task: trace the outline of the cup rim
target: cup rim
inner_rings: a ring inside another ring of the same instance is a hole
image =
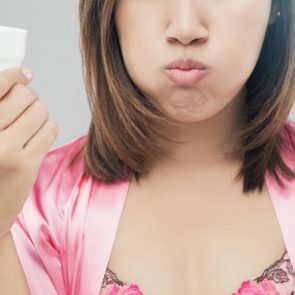
[[[22,32],[27,33],[27,30],[21,28],[8,26],[4,26],[0,25],[0,32],[4,32],[2,31],[9,32]]]

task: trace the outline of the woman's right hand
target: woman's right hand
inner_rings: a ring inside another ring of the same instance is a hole
[[[21,210],[30,193],[37,175],[38,171],[43,159],[53,144],[58,134],[58,126],[53,122],[48,120],[48,109],[46,105],[40,101],[37,94],[33,90],[26,86],[31,80],[28,81],[22,72],[20,67],[8,69],[0,72],[0,239],[9,233],[16,217]]]

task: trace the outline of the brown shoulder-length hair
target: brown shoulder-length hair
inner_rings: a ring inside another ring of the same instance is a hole
[[[117,0],[80,0],[79,7],[80,33],[80,50],[82,58],[84,81],[92,117],[86,139],[82,149],[84,160],[85,174],[93,176],[101,181],[108,183],[132,179],[132,174],[138,179],[149,172],[152,162],[160,157],[169,155],[160,143],[162,139],[175,142],[166,137],[160,126],[178,126],[176,122],[162,113],[153,100],[146,97],[136,86],[130,78],[124,65],[114,21]],[[237,178],[243,179],[243,192],[248,193],[257,189],[261,192],[264,187],[264,173],[268,170],[280,186],[285,187],[278,173],[279,169],[283,176],[291,179],[295,177],[294,173],[283,160],[279,152],[280,148],[284,146],[282,131],[287,131],[291,139],[292,146],[294,150],[292,129],[287,123],[295,95],[295,0],[273,0],[272,5],[276,4],[281,15],[275,22],[268,26],[260,56],[254,70],[246,83],[247,95],[246,105],[243,111],[243,117],[237,131],[239,145],[235,147],[234,155],[241,159],[241,166]]]

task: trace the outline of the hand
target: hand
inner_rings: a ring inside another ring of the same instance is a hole
[[[26,86],[29,82],[23,74],[20,67],[8,69],[0,72],[0,238],[9,233],[16,217],[21,210],[30,193],[43,159],[53,144],[58,134],[58,126],[53,122],[48,120],[48,109],[46,105],[39,100],[38,96],[33,90]]]

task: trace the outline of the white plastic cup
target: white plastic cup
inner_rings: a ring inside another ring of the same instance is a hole
[[[0,26],[0,71],[4,70],[8,68],[21,66],[23,61],[25,57],[26,50],[27,30],[20,28],[11,27],[5,26]]]

